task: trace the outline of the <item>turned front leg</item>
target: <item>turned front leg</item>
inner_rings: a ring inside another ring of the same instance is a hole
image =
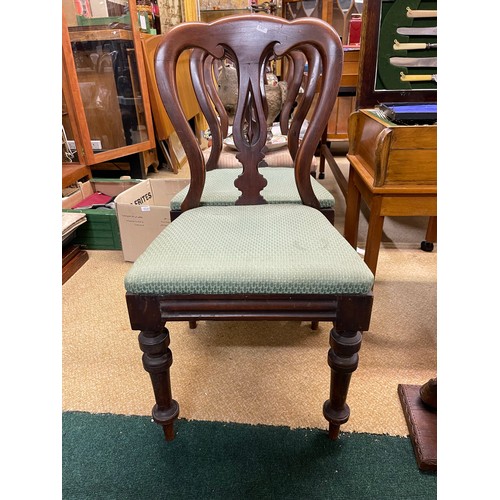
[[[141,331],[139,335],[139,341],[140,347],[143,352],[142,360],[144,368],[150,375],[154,392],[156,403],[153,408],[152,413],[154,421],[163,427],[165,438],[167,441],[174,440],[174,427],[173,425],[179,414],[179,405],[172,397],[170,375],[170,367],[173,361],[171,351],[168,347],[170,342],[169,333],[166,327],[159,332],[145,331]]]
[[[330,348],[328,354],[328,363],[331,369],[330,394],[330,398],[324,404],[323,409],[323,413],[329,424],[329,439],[337,439],[340,431],[340,426],[348,421],[350,414],[350,410],[346,402],[351,376],[358,366],[358,352],[361,345],[362,335],[360,331],[355,332],[345,331],[338,331],[333,328],[330,333]]]

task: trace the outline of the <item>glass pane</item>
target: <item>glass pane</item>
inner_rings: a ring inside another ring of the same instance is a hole
[[[67,21],[79,86],[94,152],[99,152],[147,141],[146,120],[137,71],[137,66],[128,1],[124,0],[107,1],[101,0],[63,0],[63,10]]]
[[[71,124],[69,117],[69,113],[68,108],[65,97],[64,92],[62,94],[62,163],[78,163],[79,161],[78,154],[76,150],[76,146],[74,133]]]

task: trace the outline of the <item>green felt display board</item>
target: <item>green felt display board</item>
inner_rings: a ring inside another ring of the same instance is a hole
[[[391,0],[382,2],[381,7],[379,35],[379,41],[377,57],[377,68],[375,90],[399,90],[403,91],[410,90],[437,89],[436,81],[422,82],[409,82],[401,81],[400,76],[401,71],[408,75],[431,74],[437,74],[437,68],[419,67],[405,67],[395,66],[390,63],[390,57],[410,57],[414,58],[429,57],[437,57],[437,49],[411,50],[394,50],[393,46],[396,39],[399,43],[436,43],[437,36],[407,35],[398,34],[396,30],[400,27],[437,27],[437,18],[407,18],[407,6],[413,10],[437,10],[437,1],[410,0]]]

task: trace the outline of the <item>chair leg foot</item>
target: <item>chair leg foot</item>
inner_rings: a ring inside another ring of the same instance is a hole
[[[329,427],[328,434],[329,439],[334,440],[338,439],[340,431],[340,425],[336,425],[331,423],[329,423]]]
[[[168,442],[174,439],[174,423],[179,414],[179,405],[172,397],[170,374],[170,368],[173,360],[171,350],[168,348],[170,341],[168,329],[164,328],[160,332],[145,331],[141,331],[139,335],[139,345],[144,354],[142,358],[144,368],[150,375],[156,402],[152,411],[153,420],[163,427],[165,438]]]
[[[171,399],[169,405],[161,409],[157,403],[153,408],[152,413],[153,419],[157,424],[161,425],[163,429],[164,435],[166,441],[171,441],[175,438],[174,425],[174,421],[178,418],[179,412],[179,406],[176,400]]]
[[[172,421],[170,424],[162,425],[163,429],[164,435],[166,441],[170,441],[174,440],[175,434],[174,428],[174,424]]]
[[[340,426],[348,421],[350,414],[349,406],[346,404],[346,400],[352,373],[356,370],[358,363],[358,354],[361,344],[362,336],[361,332],[338,331],[334,327],[330,333],[330,348],[328,354],[328,363],[331,369],[330,392],[330,398],[324,403],[323,410],[323,415],[329,423],[329,439],[337,439],[340,431]]]
[[[311,324],[311,330],[318,330],[319,326],[319,321],[312,321]]]
[[[336,440],[340,433],[340,426],[348,421],[350,414],[350,408],[344,401],[343,405],[339,405],[334,403],[331,398],[325,402],[323,408],[323,414],[326,419],[329,423],[328,437],[332,440]],[[335,407],[339,406],[339,408]],[[345,396],[344,399],[345,402]]]
[[[425,240],[421,242],[421,247],[420,245],[421,250],[425,251],[426,252],[432,252],[434,248],[434,244],[431,242]]]
[[[174,439],[175,435],[174,430],[174,426],[172,422],[171,424],[170,424],[163,426],[163,429],[166,442],[167,441],[171,441]]]
[[[192,329],[196,329],[197,326],[197,322],[195,321],[189,321],[189,328]]]

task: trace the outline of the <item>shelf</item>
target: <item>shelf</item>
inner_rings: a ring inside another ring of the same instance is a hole
[[[62,169],[62,189],[86,177],[91,177],[91,172],[88,166],[74,163],[76,164],[63,164]]]
[[[69,30],[71,42],[103,41],[110,40],[133,40],[133,33],[128,29],[96,29],[96,27],[92,27],[92,29],[83,29],[80,27],[71,27]]]

